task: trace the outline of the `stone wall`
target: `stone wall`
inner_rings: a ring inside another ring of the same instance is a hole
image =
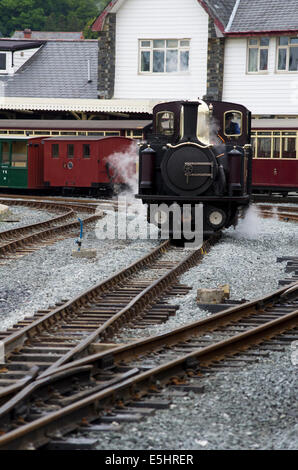
[[[109,99],[113,98],[114,92],[115,70],[115,56],[116,34],[116,14],[109,13],[106,18],[103,30],[99,34],[99,45],[98,78],[98,97],[102,99]]]
[[[222,101],[223,86],[224,64],[224,51],[225,43],[224,45],[225,38],[217,36],[213,21],[209,18],[209,33],[208,44],[207,85],[207,91],[205,99],[215,100]]]

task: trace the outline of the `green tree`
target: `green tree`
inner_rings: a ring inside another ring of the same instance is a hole
[[[0,30],[4,36],[9,36],[16,30],[21,30],[28,28],[33,30],[56,31],[66,31],[83,30],[85,26],[88,22],[99,14],[102,3],[107,4],[106,1],[100,3],[100,8],[97,0],[0,0]]]

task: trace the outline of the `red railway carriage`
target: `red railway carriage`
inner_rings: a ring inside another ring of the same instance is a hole
[[[76,136],[74,137],[59,137],[47,138],[42,140],[44,155],[44,178],[45,186],[53,188],[88,188],[95,194],[103,190],[112,191],[115,184],[125,184],[122,174],[109,159],[114,155],[121,155],[126,153],[133,154],[133,140],[125,137],[97,137],[93,136],[85,137]],[[132,158],[130,164],[131,168],[131,172],[135,171],[134,163]]]
[[[298,119],[255,119],[252,124],[253,162],[252,168],[253,172],[253,193],[281,193],[285,194],[298,191]]]

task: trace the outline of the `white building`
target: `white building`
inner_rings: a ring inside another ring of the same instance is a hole
[[[214,99],[241,103],[245,105],[257,116],[298,116],[298,0],[232,0],[112,0],[93,24],[93,30],[100,31],[99,54],[99,98],[168,100],[201,98],[207,96]]]

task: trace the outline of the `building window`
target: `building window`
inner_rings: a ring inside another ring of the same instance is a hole
[[[248,39],[248,72],[251,73],[266,72],[268,69],[268,60],[269,42],[269,38],[252,38]]]
[[[0,53],[0,71],[6,71],[6,54],[4,53]]]
[[[298,72],[298,37],[280,37],[278,40],[277,55],[278,53],[277,62],[277,71]]]
[[[59,144],[52,144],[52,158],[59,158]]]
[[[140,40],[139,43],[140,57],[139,64],[139,73],[159,73],[188,72],[189,68],[189,63],[190,39],[155,39],[153,40]]]

